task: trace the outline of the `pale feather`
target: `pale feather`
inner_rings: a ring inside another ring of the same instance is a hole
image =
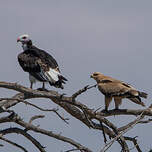
[[[46,72],[45,73],[45,74],[49,80],[49,81],[54,82],[58,81],[59,79],[59,77],[57,76],[62,75],[57,71],[55,70],[50,68],[50,70]]]

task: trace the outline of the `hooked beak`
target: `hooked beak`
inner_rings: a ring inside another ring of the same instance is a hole
[[[17,38],[17,43],[20,42],[20,38]]]
[[[91,76],[90,74],[90,78],[93,78],[92,74]]]

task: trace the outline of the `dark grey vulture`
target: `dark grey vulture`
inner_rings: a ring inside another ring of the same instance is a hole
[[[21,35],[17,40],[17,42],[21,42],[22,44],[23,52],[18,55],[18,61],[20,65],[24,71],[29,73],[29,79],[31,84],[30,87],[31,89],[34,83],[37,81],[43,82],[43,84],[42,88],[44,91],[45,87],[45,82],[49,82],[50,85],[55,87],[63,89],[64,88],[63,85],[67,79],[61,75],[58,65],[55,59],[49,54],[43,50],[40,49],[36,47],[32,44],[32,41],[27,34],[23,34],[25,35]]]

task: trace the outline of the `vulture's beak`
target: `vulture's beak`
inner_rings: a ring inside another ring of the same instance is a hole
[[[20,38],[17,38],[17,42],[20,42]]]

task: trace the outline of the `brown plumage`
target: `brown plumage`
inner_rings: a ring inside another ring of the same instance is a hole
[[[97,83],[99,91],[103,93],[105,96],[105,110],[108,110],[109,105],[112,100],[112,98],[114,98],[115,104],[115,108],[118,109],[120,104],[121,104],[123,98],[127,98],[131,100],[133,102],[140,105],[144,106],[146,105],[142,102],[140,97],[145,98],[147,98],[147,94],[143,92],[141,92],[135,89],[135,88],[128,84],[118,80],[111,77],[107,76],[104,75],[99,72],[96,72],[91,75],[91,78],[95,79]]]

